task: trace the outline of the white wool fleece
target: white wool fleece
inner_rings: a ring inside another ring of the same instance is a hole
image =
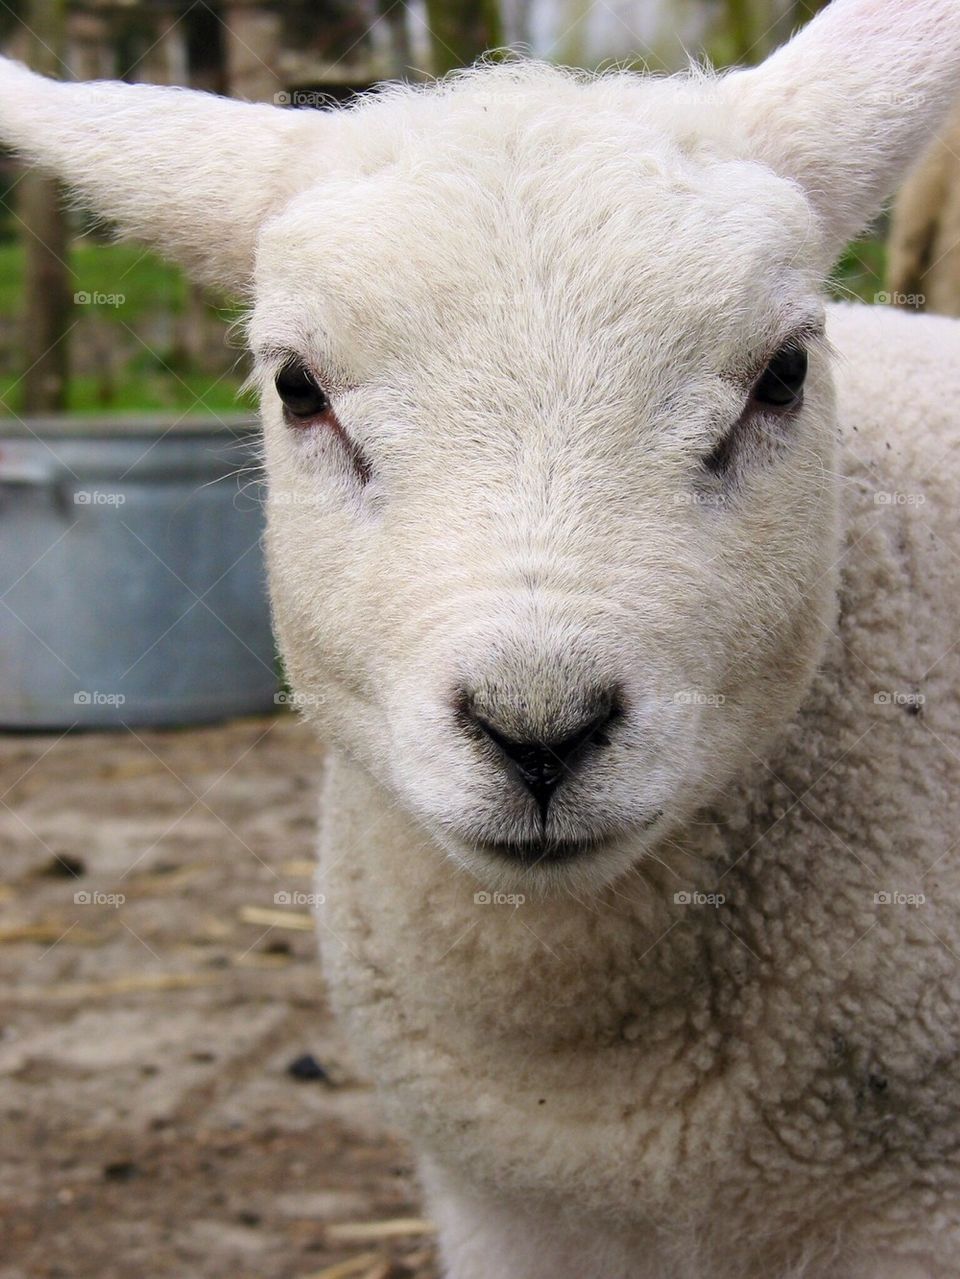
[[[823,304],[822,282],[841,247],[876,210],[953,101],[960,72],[960,0],[837,0],[762,67],[721,77],[579,76],[528,63],[476,69],[425,89],[391,87],[343,112],[292,112],[145,86],[55,84],[0,62],[0,138],[69,181],[85,201],[203,276],[248,296],[269,483],[267,544],[276,630],[299,702],[331,748],[322,804],[321,932],[332,995],[391,1111],[417,1148],[449,1279],[947,1279],[960,1249],[957,783],[960,779],[956,407],[960,397],[960,333],[951,322]]]

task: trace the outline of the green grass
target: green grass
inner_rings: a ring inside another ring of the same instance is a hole
[[[878,233],[868,236],[850,245],[835,269],[830,284],[830,291],[833,297],[848,300],[858,299],[869,304],[877,303],[886,288],[886,245],[884,236]]]
[[[211,414],[224,415],[255,411],[255,406],[249,398],[240,399],[236,380],[222,381],[213,386],[215,375],[193,373],[174,376],[160,368],[147,373],[140,373],[132,365],[123,375],[111,384],[106,398],[102,380],[94,376],[77,376],[70,379],[67,411],[79,414],[102,413],[133,414],[168,411],[179,414]],[[17,377],[0,377],[0,417],[5,411],[20,412],[20,384]]]
[[[83,350],[88,368],[97,364],[90,348],[116,348],[125,355],[115,375],[105,369],[90,371],[80,368],[70,379],[67,410],[77,412],[211,411],[220,413],[250,409],[250,402],[237,399],[243,373],[236,365],[239,352],[226,344],[227,326],[237,313],[219,307],[224,337],[222,365],[214,372],[196,370],[182,351],[174,349],[172,336],[167,339],[166,348],[156,340],[157,318],[183,316],[190,296],[186,279],[176,267],[134,245],[103,243],[81,238],[70,247],[71,280],[68,322],[76,325],[70,336],[75,368]],[[0,312],[15,316],[22,308],[23,250],[19,240],[0,240]],[[5,372],[0,372],[0,410],[21,411],[20,359],[4,359]],[[173,324],[159,325],[167,333]]]
[[[186,296],[185,280],[178,270],[134,245],[101,243],[80,240],[72,245],[69,262],[73,272],[71,286],[74,292],[82,291],[124,295],[126,300],[116,311],[128,322],[159,306],[176,312],[182,311]],[[0,308],[9,313],[20,309],[23,275],[23,246],[16,238],[0,242]]]

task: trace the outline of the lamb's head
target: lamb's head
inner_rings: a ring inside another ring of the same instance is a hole
[[[391,90],[341,114],[306,115],[143,89],[55,87],[13,71],[0,121],[5,136],[66,174],[98,207],[212,277],[254,289],[250,333],[262,393],[269,483],[269,557],[278,634],[299,700],[324,733],[368,766],[457,859],[482,873],[543,884],[610,881],[753,761],[802,699],[832,617],[836,553],[835,415],[819,288],[837,250],[872,212],[952,95],[960,51],[952,0],[840,0],[762,68],[721,79],[578,78],[540,67],[487,68],[427,91]]]
[[[473,75],[443,96],[413,96],[369,109],[369,127],[391,110],[433,118],[387,169],[303,194],[262,233],[251,341],[260,358],[270,489],[270,559],[278,627],[293,682],[324,733],[344,739],[459,856],[481,872],[608,874],[725,780],[728,770],[791,712],[815,659],[830,606],[834,555],[833,418],[812,212],[799,191],[714,138],[689,137],[690,111],[716,87],[613,79],[581,84],[554,71],[525,68]]]

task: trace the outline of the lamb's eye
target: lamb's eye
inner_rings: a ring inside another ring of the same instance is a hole
[[[803,389],[807,371],[808,359],[806,350],[799,345],[789,344],[779,350],[770,362],[754,386],[751,397],[754,404],[777,410],[791,409],[799,405],[802,399]]]
[[[319,386],[311,372],[302,362],[290,360],[280,371],[275,378],[275,387],[288,416],[296,421],[303,422],[317,417],[330,410],[330,401],[326,392]]]
[[[786,415],[801,405],[808,363],[807,351],[796,339],[788,342],[775,354],[753,386],[749,400],[737,422],[702,461],[707,470],[718,476],[723,476],[730,470],[743,448],[759,438],[758,430],[762,425],[759,415],[768,414]]]

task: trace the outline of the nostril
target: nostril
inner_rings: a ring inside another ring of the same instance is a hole
[[[472,695],[462,692],[457,701],[458,710],[466,724],[475,732],[494,745],[500,754],[510,765],[536,801],[544,825],[549,804],[555,790],[587,754],[610,745],[610,726],[622,714],[619,690],[610,689],[599,693],[592,699],[588,710],[572,728],[566,725],[560,733],[528,733],[513,719],[509,730],[496,719],[486,703],[481,713]]]

